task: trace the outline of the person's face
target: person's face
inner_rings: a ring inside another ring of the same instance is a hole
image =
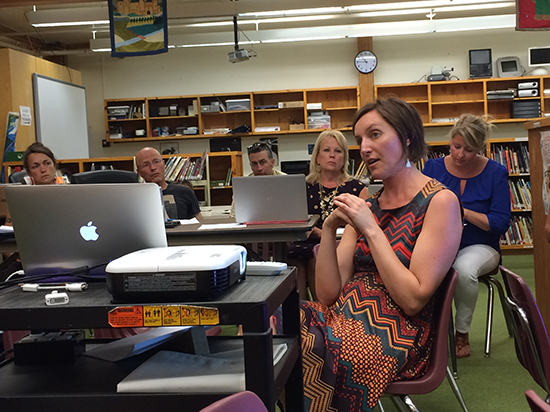
[[[263,150],[257,153],[253,153],[249,154],[249,163],[253,173],[256,176],[269,175],[273,175],[273,168],[275,163],[275,159],[269,159],[267,150]]]
[[[394,128],[384,120],[376,110],[372,110],[361,117],[355,126],[354,132],[360,149],[362,159],[367,165],[374,179],[378,179],[383,180],[393,176],[405,166],[406,160],[400,140]]]
[[[157,183],[161,187],[164,183],[165,164],[160,154],[155,150],[146,150],[140,152],[136,157],[136,164],[139,175],[147,182]]]
[[[476,157],[477,152],[472,149],[467,147],[462,136],[456,135],[451,139],[450,144],[450,155],[453,162],[455,166],[461,168],[469,166]]]
[[[46,155],[42,153],[33,153],[29,155],[28,160],[29,169],[28,173],[33,178],[34,184],[39,185],[51,184],[55,183],[55,167],[54,163],[51,158]]]
[[[320,144],[319,149],[319,153],[317,154],[316,161],[320,166],[322,171],[334,171],[338,172],[342,170],[344,161],[344,151],[339,145],[335,137],[326,137]]]

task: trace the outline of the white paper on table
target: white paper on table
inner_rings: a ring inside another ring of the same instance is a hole
[[[223,229],[239,227],[246,227],[246,225],[245,224],[235,223],[227,223],[223,224],[203,224],[200,228],[199,226],[198,230],[206,230]]]

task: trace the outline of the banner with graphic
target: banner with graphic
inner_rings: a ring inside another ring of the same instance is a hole
[[[109,0],[110,35],[111,39],[111,55],[115,57],[138,56],[163,53],[168,51],[167,19],[166,0]]]
[[[4,141],[4,152],[2,160],[6,162],[6,152],[13,152],[16,150],[15,143],[17,132],[20,115],[16,112],[8,112],[7,119],[5,140]],[[2,182],[5,182],[6,180],[5,172],[3,167],[1,167],[0,178]],[[0,166],[4,166],[1,163]]]
[[[550,0],[517,0],[516,30],[550,30]]]

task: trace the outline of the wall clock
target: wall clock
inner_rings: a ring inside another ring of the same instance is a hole
[[[356,69],[361,73],[367,74],[373,71],[377,66],[377,57],[373,52],[369,51],[360,51],[356,56],[354,62]]]

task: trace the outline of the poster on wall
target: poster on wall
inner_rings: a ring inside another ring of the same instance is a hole
[[[550,30],[550,0],[517,0],[516,30]]]
[[[541,146],[542,167],[543,173],[543,179],[542,196],[545,214],[547,215],[549,210],[550,196],[550,132],[544,131],[541,134],[541,138],[540,142]]]
[[[168,51],[166,0],[141,0],[137,1],[123,0],[109,0],[110,37],[111,41],[111,55],[115,57],[138,56],[149,55],[163,53]]]
[[[17,132],[20,115],[16,112],[8,112],[7,119],[6,128],[6,132],[4,144],[4,148],[3,161],[6,161],[6,152],[14,152],[16,148],[15,143]],[[4,168],[2,166],[1,174],[1,178],[4,183],[6,181],[4,172]]]

